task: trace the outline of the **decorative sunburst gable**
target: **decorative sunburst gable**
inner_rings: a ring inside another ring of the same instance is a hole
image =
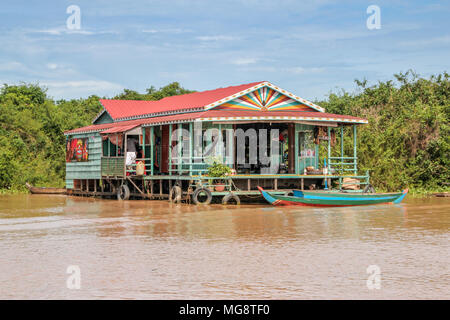
[[[324,109],[285,90],[277,87],[268,82],[258,84],[254,87],[238,93],[209,105],[205,109],[223,109],[273,111],[315,111],[324,112]]]
[[[296,111],[317,111],[308,106],[297,101],[268,87],[262,87],[247,94],[218,106],[216,109],[241,109],[250,110],[273,111],[289,110]]]

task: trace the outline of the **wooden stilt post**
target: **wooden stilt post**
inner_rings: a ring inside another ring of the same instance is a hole
[[[299,169],[299,147],[299,137],[298,124],[294,124],[295,145],[294,153],[294,157],[295,169],[294,173],[296,174],[300,174]]]
[[[220,122],[218,125],[218,135],[217,140],[218,138],[217,148],[216,146],[218,152],[214,153],[217,155],[224,161],[225,161],[224,154],[221,152],[223,152],[222,147],[223,138],[222,135],[222,126]]]
[[[293,174],[291,173],[295,173],[294,155],[293,151],[295,147],[294,138],[295,125],[293,123],[289,123],[288,126],[288,173]]]
[[[315,163],[315,168],[318,169],[319,169],[319,145],[315,145],[315,159],[314,157]]]
[[[233,167],[236,171],[237,168],[236,161],[237,146],[236,148],[237,142],[237,138],[236,133],[237,125],[235,124],[233,124],[233,135],[232,139],[233,143],[232,151],[233,163]]]
[[[177,164],[178,174],[181,175],[182,171],[182,151],[183,145],[182,128],[182,123],[178,124],[178,136],[177,155],[178,153],[177,160]]]
[[[328,174],[331,174],[331,164],[330,166],[331,159],[330,161],[331,153],[331,131],[330,127],[327,127],[327,136],[329,137],[328,142],[327,151],[328,155],[327,153],[328,158],[327,161],[328,170]]]
[[[169,175],[172,175],[172,124],[169,124],[169,157],[169,165],[168,167]]]
[[[126,170],[127,166],[126,167],[127,151],[127,135],[125,132],[124,139],[125,139],[124,144],[124,149],[123,151],[125,159],[124,164],[123,173],[123,177],[126,178],[126,172],[127,174]],[[118,156],[118,148],[116,148],[116,156]]]
[[[340,131],[341,138],[341,167],[342,173],[340,174],[344,174],[344,164],[343,166],[344,160],[344,127],[345,126],[341,125],[341,133]]]
[[[191,176],[193,175],[192,170],[192,165],[193,159],[192,161],[193,155],[193,149],[194,145],[193,143],[194,139],[193,132],[193,124],[191,121],[189,124],[189,175]]]
[[[144,127],[142,127],[142,156],[143,160],[142,160],[144,164],[144,176],[145,176],[147,172],[146,169],[146,159],[145,161],[146,155],[146,151],[145,153],[146,145],[146,128]],[[145,191],[144,177],[142,180],[142,189]],[[137,167],[136,168],[137,170]]]
[[[154,126],[150,127],[150,162],[151,164],[150,169],[150,173],[152,177],[154,173],[154,136]],[[151,185],[152,189],[153,187],[153,182]],[[153,194],[153,191],[152,192]]]
[[[145,152],[146,136],[146,128],[144,127],[142,127],[142,145],[143,151],[142,156],[145,160]],[[145,161],[144,162],[145,164]]]
[[[163,163],[162,156],[162,142],[160,142],[158,146],[157,157],[156,156],[156,161],[158,161],[158,156],[159,158],[159,165],[158,169],[161,174],[162,166],[162,161]],[[159,132],[162,137],[163,128],[162,124],[160,127],[159,125]]]
[[[354,161],[354,174],[357,175],[357,129],[356,125],[353,125],[353,129],[354,147],[354,155],[353,153]]]

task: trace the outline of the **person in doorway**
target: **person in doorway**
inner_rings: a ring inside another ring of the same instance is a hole
[[[132,170],[133,168],[133,164],[135,164],[135,162],[137,155],[137,147],[138,141],[134,138],[129,137],[127,140],[127,144],[126,161],[127,170]],[[129,175],[128,171],[127,174],[128,175]]]

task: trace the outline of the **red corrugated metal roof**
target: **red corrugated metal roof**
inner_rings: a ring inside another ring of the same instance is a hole
[[[218,89],[192,93],[188,94],[167,97],[157,101],[120,100],[101,99],[100,101],[109,114],[114,120],[139,116],[155,113],[169,112],[202,108],[212,103],[242,91],[264,82],[263,81],[235,86],[232,86]]]
[[[125,132],[130,130],[140,125],[138,124],[123,125],[122,122],[120,126],[115,126],[110,128],[106,130],[101,132],[102,134],[111,133]]]
[[[94,132],[107,130],[111,128],[117,128],[117,130],[122,130],[124,126],[133,128],[140,125],[153,124],[162,124],[167,123],[192,121],[198,119],[203,119],[207,121],[215,121],[216,119],[221,121],[246,120],[245,118],[251,118],[255,117],[260,118],[273,118],[278,117],[278,120],[300,120],[311,121],[318,120],[334,122],[340,122],[367,123],[367,120],[360,118],[351,116],[317,112],[282,111],[269,111],[265,112],[259,111],[237,110],[211,110],[206,111],[186,113],[134,120],[124,121],[106,124],[92,125],[68,131],[64,134],[71,134],[89,132]],[[280,119],[280,117],[289,117],[286,119]]]

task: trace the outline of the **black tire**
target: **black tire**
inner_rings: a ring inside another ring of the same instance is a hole
[[[369,184],[364,188],[363,193],[376,193],[375,188],[370,184]]]
[[[181,202],[182,194],[182,190],[180,186],[176,185],[172,187],[169,193],[169,200],[170,202],[179,203]]]
[[[120,200],[128,200],[130,197],[130,191],[129,187],[125,184],[124,184],[120,186],[117,191],[117,199]]]
[[[202,188],[197,188],[194,192],[192,198],[194,204],[199,205],[207,205],[211,203],[212,197],[211,191],[207,188],[206,188],[200,187]],[[199,195],[203,194],[201,193],[205,193],[206,195],[206,200],[202,201],[199,199]]]
[[[223,205],[229,204],[228,203],[232,198],[236,203],[236,205],[239,205],[240,203],[240,198],[235,194],[231,192],[229,193],[223,197],[222,202]]]

